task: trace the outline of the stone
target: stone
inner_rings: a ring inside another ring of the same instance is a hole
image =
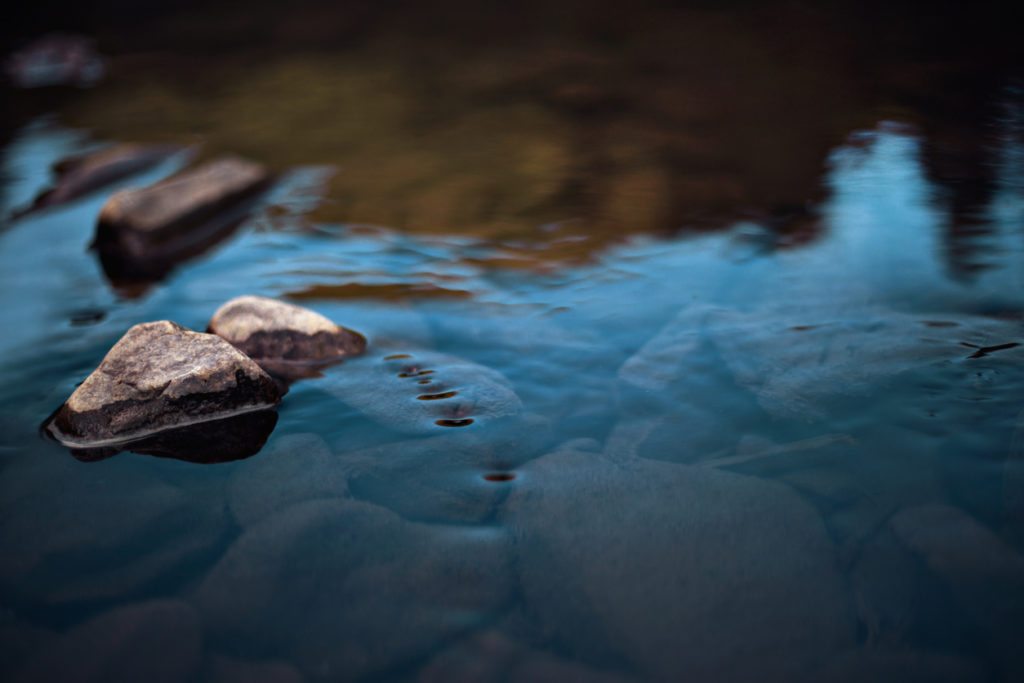
[[[366,357],[349,362],[326,389],[338,398],[383,425],[399,432],[420,435],[440,434],[451,428],[476,430],[499,420],[519,415],[522,410],[522,403],[509,384],[508,380],[497,371],[467,360],[431,351],[407,351],[379,357]]]
[[[540,640],[556,643],[593,667],[635,666],[644,680],[795,680],[855,644],[855,621],[833,544],[816,512],[786,486],[717,470],[641,459],[620,463],[600,454],[563,449],[523,465],[499,517],[512,533],[525,611],[534,619],[533,633]]]
[[[94,152],[64,160],[55,165],[54,169],[57,173],[57,180],[54,187],[38,196],[31,207],[25,213],[64,203],[93,192],[153,167],[175,155],[184,152],[184,148],[172,145],[119,143],[109,146]]]
[[[248,214],[252,199],[269,187],[273,177],[260,165],[235,156],[216,159],[143,188],[124,190],[113,195],[102,208],[99,216],[94,243],[105,271],[114,280],[157,279],[170,271],[176,263],[199,253],[228,236]]]
[[[147,681],[155,683],[184,683],[198,667],[202,648],[202,627],[199,616],[194,609],[185,603],[174,600],[154,600],[114,609],[73,628],[27,663],[11,680],[20,683],[63,681],[70,683],[101,683],[107,681]]]
[[[170,320],[135,325],[114,345],[97,368],[73,393],[55,415],[48,428],[57,439],[70,447],[94,447],[141,437],[161,430],[271,407],[279,403],[279,392],[271,378],[250,359],[219,337],[190,331]]]
[[[494,618],[512,598],[514,584],[507,537],[501,528],[434,525],[407,522],[385,509],[348,498],[304,502],[269,515],[245,531],[202,580],[192,597],[213,637],[235,651],[260,652],[262,657],[280,658],[295,664],[306,677],[334,681],[375,679],[425,658],[443,644]]]
[[[316,312],[303,307],[263,297],[243,296],[231,300],[217,310],[209,323],[208,332],[220,336],[258,362],[281,361],[288,363],[319,363],[333,361],[363,353],[366,347],[366,339],[359,333],[340,326]]]

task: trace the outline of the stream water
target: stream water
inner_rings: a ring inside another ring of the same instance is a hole
[[[655,51],[609,75],[616,48],[637,55],[668,31],[646,22],[629,42],[551,44],[546,34],[519,52],[506,45],[413,68],[391,34],[346,53],[277,55],[270,61],[216,59],[193,92],[174,79],[181,60],[122,45],[109,82],[17,127],[3,149],[0,212],[11,217],[52,183],[51,164],[107,140],[203,141],[207,149],[240,151],[279,170],[277,184],[234,235],[155,281],[125,283],[111,278],[89,247],[100,207],[117,187],[148,184],[183,166],[180,156],[93,194],[5,222],[0,237],[0,673],[3,680],[372,681],[1013,681],[1024,676],[1024,177],[1024,88],[1010,76],[988,79],[977,119],[949,104],[939,85],[975,73],[951,56],[877,61],[914,82],[904,100],[852,78],[820,91],[842,61],[818,32],[811,52],[751,62],[762,35],[731,15],[701,12],[683,33],[735,38],[692,73]],[[368,337],[368,353],[291,385],[257,455],[215,465],[130,452],[86,462],[37,431],[133,323],[167,319],[201,331],[222,302],[246,293],[299,302]],[[645,82],[690,76],[672,96],[634,93],[630,73]],[[435,413],[450,390],[472,398],[483,416]],[[448,88],[418,80],[416,68],[443,73]],[[722,88],[692,108],[687,97],[714,83]],[[753,92],[763,75],[786,96]],[[142,92],[143,73],[162,75]],[[332,126],[322,119],[342,100]]]

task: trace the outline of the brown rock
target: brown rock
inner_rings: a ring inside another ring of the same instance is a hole
[[[316,363],[336,360],[344,357],[361,354],[365,350],[366,340],[361,334],[340,326],[323,316],[309,309],[280,301],[256,296],[243,296],[229,301],[216,311],[209,324],[208,331],[223,338],[261,364],[269,361],[276,372],[281,361],[295,363]]]
[[[100,213],[94,245],[99,251],[104,268],[111,277],[117,279],[159,278],[171,269],[176,262],[201,252],[229,235],[247,214],[248,200],[269,186],[271,177],[267,170],[255,163],[234,157],[224,157],[142,188],[118,192],[107,201]]]
[[[270,407],[278,402],[280,397],[273,380],[250,359],[217,336],[191,332],[173,322],[160,321],[133,326],[111,349],[98,367],[78,388],[56,414],[48,428],[63,444],[71,446],[96,446],[143,436],[160,430]]]

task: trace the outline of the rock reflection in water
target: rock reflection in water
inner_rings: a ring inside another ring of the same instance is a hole
[[[262,410],[242,414],[223,419],[203,422],[160,432],[147,437],[112,446],[85,449],[81,448],[70,448],[71,455],[82,462],[93,462],[106,459],[124,451],[203,464],[221,463],[247,458],[259,452],[277,423],[278,415],[275,410]]]

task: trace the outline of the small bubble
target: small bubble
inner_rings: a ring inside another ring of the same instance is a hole
[[[461,427],[473,424],[474,420],[470,417],[465,419],[441,419],[434,422],[439,426],[448,427]]]

